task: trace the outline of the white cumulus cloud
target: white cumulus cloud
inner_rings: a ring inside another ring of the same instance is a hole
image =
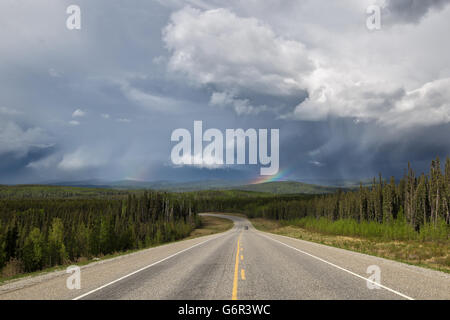
[[[86,114],[86,112],[80,109],[75,110],[72,114],[73,119],[74,118],[79,117],[84,117]]]
[[[0,154],[12,153],[19,157],[25,156],[32,148],[42,149],[53,145],[49,142],[49,138],[43,129],[35,127],[24,129],[14,122],[9,121],[7,122],[0,122]]]
[[[73,152],[64,154],[61,161],[58,163],[57,167],[62,170],[69,171],[73,171],[91,168],[99,167],[107,162],[108,154],[97,148],[80,147]]]
[[[202,85],[214,85],[224,91],[233,91],[240,93],[248,90],[259,93],[284,95],[295,94],[304,87],[303,78],[314,69],[313,63],[309,58],[303,44],[277,35],[269,26],[254,18],[245,18],[239,17],[231,11],[223,8],[204,11],[187,7],[172,15],[170,24],[164,29],[163,39],[171,53],[169,64],[170,70],[184,74],[193,82]]]
[[[213,91],[210,101],[211,106],[229,106],[239,114],[256,114],[262,111],[271,111],[283,119],[293,119],[314,121],[325,120],[329,117],[353,118],[355,122],[374,122],[383,126],[400,127],[423,126],[449,123],[449,83],[450,75],[444,67],[439,75],[436,61],[447,62],[449,57],[440,51],[418,67],[417,62],[425,57],[416,55],[422,49],[413,28],[421,28],[420,37],[427,40],[432,48],[441,41],[432,37],[434,33],[433,23],[442,26],[449,24],[436,15],[424,25],[409,25],[401,29],[390,29],[378,34],[370,34],[364,28],[335,30],[316,26],[296,24],[309,31],[291,38],[276,32],[272,26],[256,18],[239,16],[230,9],[222,8],[206,10],[184,7],[172,15],[169,23],[163,31],[163,39],[170,54],[168,65],[170,71],[184,76],[197,85],[211,87]],[[276,110],[279,106],[256,102],[263,100],[265,96],[294,100],[298,97],[297,102],[280,115]],[[395,51],[398,42],[409,52],[413,52],[410,58],[403,63],[404,51]],[[450,51],[447,45],[440,47],[441,51]],[[352,18],[359,11],[348,11]],[[355,2],[355,8],[363,7]],[[375,48],[370,41],[379,46]]]

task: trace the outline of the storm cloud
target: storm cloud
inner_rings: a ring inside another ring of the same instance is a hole
[[[384,2],[383,10],[385,22],[393,24],[412,23],[418,23],[431,11],[438,11],[442,9],[450,3],[450,0],[388,0]]]
[[[450,148],[450,42],[442,40],[442,34],[450,28],[450,1],[384,1],[382,30],[371,32],[365,28],[366,8],[375,1],[350,0],[345,2],[324,0],[219,1],[183,0],[151,1],[75,1],[81,8],[82,30],[68,30],[65,25],[67,7],[74,1],[49,1],[4,0],[0,4],[0,157],[0,183],[22,183],[90,179],[191,180],[214,179],[253,179],[258,176],[259,166],[247,166],[204,168],[173,166],[170,160],[171,132],[178,128],[192,129],[194,120],[202,120],[206,128],[280,128],[280,167],[286,179],[321,181],[325,179],[364,179],[379,173],[400,176],[409,160],[420,170],[425,170],[432,157],[449,155]]]

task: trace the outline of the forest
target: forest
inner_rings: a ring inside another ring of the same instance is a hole
[[[47,198],[23,199],[0,199],[0,269],[9,264],[20,271],[29,272],[80,260],[128,250],[144,248],[153,245],[176,240],[187,236],[199,223],[195,204],[187,197],[180,194],[172,194],[153,192],[145,192],[120,197],[83,199],[73,198],[56,198],[54,192]],[[41,190],[55,191],[56,189],[41,188]]]
[[[216,190],[179,193],[169,193],[140,190],[124,190],[38,186],[0,186],[0,268],[14,267],[18,273],[35,271],[62,264],[73,263],[99,256],[141,248],[180,239],[189,235],[200,223],[197,212],[225,212],[244,213],[250,218],[266,218],[324,233],[396,240],[449,241],[450,232],[450,157],[442,164],[438,157],[432,161],[429,172],[417,175],[409,164],[403,177],[397,181],[393,178],[386,180],[381,175],[373,179],[372,185],[362,185],[358,188],[338,190],[334,193],[317,195],[297,194],[282,195],[259,192],[231,190]]]
[[[237,194],[234,198],[220,192],[201,193],[197,198],[199,210],[204,211],[237,212],[243,213],[251,218],[260,217],[284,221],[318,231],[346,235],[371,236],[398,239],[448,240],[450,233],[449,227],[450,219],[450,158],[447,157],[443,171],[441,162],[439,158],[432,161],[428,175],[424,173],[417,175],[409,164],[402,179],[396,182],[392,176],[388,181],[381,177],[374,178],[371,186],[361,186],[356,190],[339,190],[333,194],[317,195],[284,195],[268,197],[263,197],[258,194]]]

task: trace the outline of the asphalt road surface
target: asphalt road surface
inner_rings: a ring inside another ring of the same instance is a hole
[[[168,244],[112,259],[91,264],[81,268],[81,289],[67,289],[66,280],[71,275],[61,271],[9,283],[0,287],[0,299],[191,299],[272,299],[276,300],[283,299],[450,299],[450,275],[441,272],[425,269],[375,257],[304,241],[256,231],[247,219],[235,216],[215,215],[232,219],[235,224],[232,229],[224,233]]]

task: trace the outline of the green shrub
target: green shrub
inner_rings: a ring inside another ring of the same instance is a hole
[[[363,221],[359,222],[354,219],[341,219],[334,221],[322,217],[320,218],[308,217],[286,221],[281,221],[281,225],[291,225],[303,228],[307,230],[333,235],[360,237],[387,240],[448,240],[450,232],[449,226],[442,219],[439,223],[437,227],[427,224],[423,226],[418,233],[401,215],[396,219],[391,222],[380,223],[373,221]]]

